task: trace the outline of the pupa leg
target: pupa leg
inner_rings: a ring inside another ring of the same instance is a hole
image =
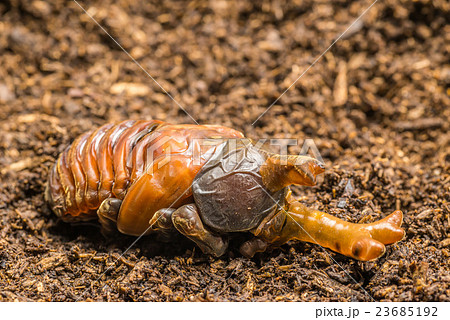
[[[223,255],[228,245],[228,243],[220,236],[213,234],[204,227],[197,210],[197,207],[193,204],[189,204],[181,207],[172,213],[171,217],[172,219],[172,223],[179,232],[196,243],[204,253],[213,255],[217,257]]]
[[[394,243],[403,239],[405,234],[404,230],[400,228],[403,216],[402,212],[398,210],[381,220],[367,224],[357,224],[344,221],[338,218],[317,210],[310,209],[297,202],[290,204],[289,209],[286,214],[285,222],[280,232],[274,232],[269,227],[267,230],[263,228],[259,237],[268,242],[273,244],[280,245],[288,241],[293,239],[315,243],[347,256],[363,261],[367,261],[375,259],[384,254],[385,250],[385,245]]]
[[[177,232],[172,222],[172,215],[175,209],[169,208],[164,208],[157,211],[149,221],[150,229],[157,234],[157,240],[165,242],[169,242],[172,238],[173,233]]]
[[[255,230],[252,231],[257,237],[251,239],[243,243],[240,248],[240,253],[249,258],[253,257],[257,252],[264,252],[270,245],[270,243],[275,243],[277,238],[280,235],[284,225],[286,217],[285,213],[282,211],[280,211],[266,221],[265,221]],[[262,235],[261,238],[257,236]],[[266,237],[263,236],[266,235]]]
[[[174,228],[172,221],[172,214],[177,210],[170,208],[164,208],[159,210],[153,215],[152,219],[150,219],[149,224],[150,225],[152,230],[165,232],[171,230],[175,229]]]
[[[106,237],[110,236],[117,232],[117,218],[119,213],[122,200],[114,198],[108,198],[103,201],[97,211],[98,219],[101,225],[101,233]]]
[[[252,258],[257,252],[263,252],[267,250],[268,244],[267,242],[262,240],[259,238],[252,238],[241,245],[239,250],[241,254],[248,258]]]

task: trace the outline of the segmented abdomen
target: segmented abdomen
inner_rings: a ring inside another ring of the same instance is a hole
[[[117,124],[107,124],[94,131],[89,132],[80,136],[61,154],[50,172],[46,192],[46,198],[57,215],[66,220],[81,220],[96,217],[96,212],[102,201],[110,197],[123,199],[132,178],[138,172],[143,172],[146,165],[144,158],[137,160],[135,150],[144,150],[151,141],[151,137],[157,129],[165,125],[164,122],[155,120],[143,121],[128,120]]]

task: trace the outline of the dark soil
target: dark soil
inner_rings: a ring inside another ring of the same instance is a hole
[[[299,153],[303,140],[312,137],[328,167],[322,182],[315,188],[295,188],[295,192],[307,204],[353,222],[372,222],[397,209],[403,209],[406,239],[389,247],[384,257],[364,264],[308,243],[294,242],[251,259],[242,258],[234,241],[226,255],[217,259],[202,254],[188,239],[180,238],[163,245],[151,237],[143,238],[126,251],[136,238],[123,236],[105,241],[95,223],[71,226],[60,221],[48,209],[42,197],[49,169],[59,153],[79,134],[107,122],[129,119],[158,119],[180,124],[193,121],[72,1],[33,1],[5,0],[0,5],[0,301],[73,301],[77,300],[124,301],[286,301],[386,301],[450,301],[450,173],[450,88],[450,8],[447,0],[381,0],[252,127],[252,123],[373,1],[109,1],[79,1],[82,6],[200,123],[222,124],[243,131],[250,138],[299,138],[299,145],[290,148],[291,153]],[[343,192],[349,180],[355,189],[353,193]]]

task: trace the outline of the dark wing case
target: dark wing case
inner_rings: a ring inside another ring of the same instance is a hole
[[[219,232],[236,232],[250,230],[257,227],[265,217],[274,212],[277,208],[276,201],[281,207],[284,203],[285,189],[272,194],[264,186],[259,171],[261,165],[265,160],[264,155],[257,150],[247,139],[231,139],[218,146],[213,155],[195,177],[192,189],[195,202],[198,208],[203,222],[209,227]]]

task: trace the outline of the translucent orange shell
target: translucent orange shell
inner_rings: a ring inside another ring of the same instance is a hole
[[[96,218],[96,210],[105,199],[113,197],[123,200],[117,223],[120,232],[131,235],[141,235],[148,227],[148,222],[157,210],[169,207],[176,208],[193,200],[191,187],[193,180],[206,161],[213,150],[223,139],[236,138],[243,138],[243,134],[230,128],[213,125],[174,125],[155,120],[145,121],[128,120],[117,124],[107,124],[95,130],[79,136],[59,157],[50,173],[47,187],[46,196],[53,210],[66,221],[74,221]]]

